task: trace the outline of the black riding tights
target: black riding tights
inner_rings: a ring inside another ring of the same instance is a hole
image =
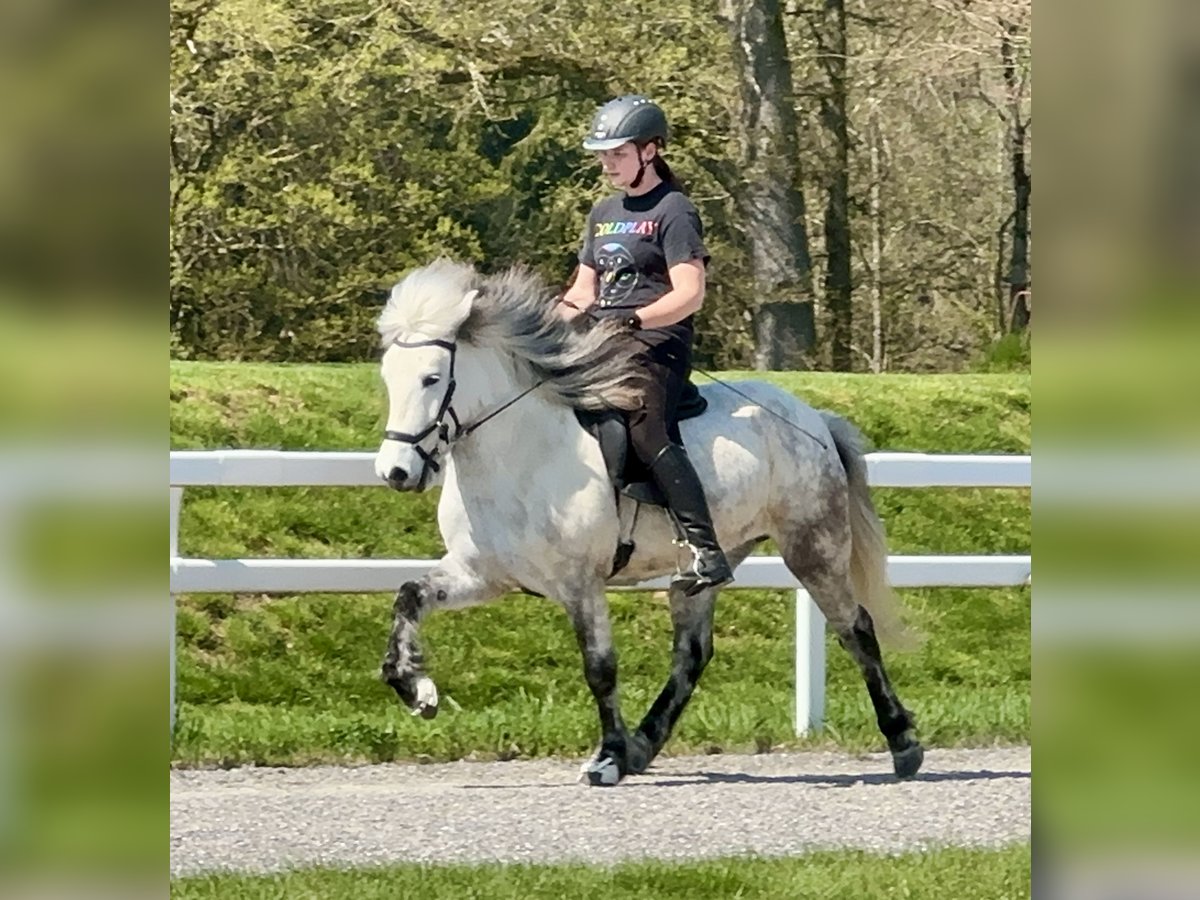
[[[675,420],[676,410],[690,373],[691,348],[682,341],[672,338],[654,340],[644,332],[633,340],[634,363],[649,376],[644,390],[642,407],[628,414],[628,429],[633,450],[641,462],[649,466],[670,442],[682,443]]]

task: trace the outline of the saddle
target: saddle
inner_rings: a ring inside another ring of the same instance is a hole
[[[585,411],[576,409],[575,413],[580,424],[598,440],[609,476],[618,494],[624,494],[637,502],[658,506],[666,506],[665,498],[654,481],[648,468],[630,449],[626,417],[618,410]],[[700,416],[707,408],[707,402],[694,384],[688,382],[684,388],[676,410],[675,421],[668,423],[668,434],[674,442],[682,443],[677,422]]]
[[[620,496],[624,494],[635,502],[632,518],[622,517],[618,542],[614,555],[610,577],[621,571],[628,563],[636,547],[632,537],[637,520],[637,511],[642,503],[666,508],[666,499],[654,481],[647,467],[630,450],[627,423],[624,414],[616,410],[585,411],[576,409],[575,413],[580,424],[597,439],[620,507]],[[677,422],[702,415],[707,408],[707,401],[693,384],[687,382],[676,409],[675,421],[668,423],[668,435],[672,441],[682,444]],[[682,537],[682,530],[670,515],[678,536]]]

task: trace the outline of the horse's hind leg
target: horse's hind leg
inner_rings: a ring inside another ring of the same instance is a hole
[[[892,686],[885,670],[870,613],[860,605],[854,623],[848,628],[837,628],[838,639],[855,660],[863,673],[876,714],[879,728],[885,737],[893,757],[894,770],[898,778],[909,778],[915,775],[923,762],[924,752],[915,735],[914,723],[911,715],[902,704]]]
[[[805,553],[785,553],[784,558],[792,572],[803,583],[843,646],[857,663],[863,675],[876,715],[878,726],[892,754],[895,773],[900,778],[909,778],[916,774],[923,761],[923,749],[915,737],[913,718],[898,697],[886,672],[871,616],[855,599],[851,581],[846,566],[804,559]]]
[[[713,655],[713,615],[719,589],[707,589],[689,597],[682,588],[672,587],[669,593],[669,606],[674,630],[672,668],[666,684],[639,725],[629,744],[629,766],[632,773],[642,773],[658,754],[670,736],[678,719],[689,702],[700,677]],[[757,541],[752,541],[730,551],[727,555],[731,567],[736,568],[752,550]]]
[[[666,684],[642,720],[629,745],[629,768],[632,773],[643,773],[669,738],[675,724],[691,697],[699,678],[713,655],[712,623],[718,589],[707,589],[689,597],[681,587],[672,587],[669,592],[670,611],[674,630],[672,668]]]

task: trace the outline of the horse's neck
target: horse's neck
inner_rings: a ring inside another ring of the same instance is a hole
[[[518,395],[526,388],[518,380],[512,360],[495,351],[462,344],[458,351],[457,393],[454,404],[463,424],[477,421]],[[507,417],[512,408],[498,415]],[[490,428],[493,422],[489,422],[484,428]]]
[[[469,436],[454,452],[459,460],[478,458],[491,461],[491,467],[500,466],[511,473],[528,468],[532,470],[545,465],[548,453],[565,450],[578,439],[573,413],[564,406],[547,401],[537,389],[497,414]],[[471,347],[460,353],[459,391],[463,405],[457,410],[463,425],[475,422],[516,398],[530,386],[517,379],[513,363],[498,352]]]

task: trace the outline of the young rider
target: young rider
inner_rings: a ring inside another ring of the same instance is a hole
[[[568,320],[582,314],[618,318],[631,330],[631,354],[648,375],[641,408],[629,414],[628,426],[632,448],[651,473],[692,548],[693,562],[683,577],[688,594],[727,583],[734,577],[717,541],[703,487],[682,445],[671,441],[668,433],[690,371],[693,337],[693,316],[704,300],[707,259],[700,216],[661,155],[668,138],[668,123],[661,107],[642,95],[626,95],[609,101],[597,110],[582,147],[594,152],[605,174],[620,192],[598,202],[588,215],[576,279],[560,300],[562,313]]]

